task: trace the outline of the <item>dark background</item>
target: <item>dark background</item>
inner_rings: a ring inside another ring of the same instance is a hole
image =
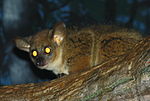
[[[148,36],[150,33],[150,0],[0,0],[0,85],[6,85],[26,83],[43,81],[55,78],[57,77],[50,72],[45,70],[40,70],[36,68],[30,60],[28,54],[19,50],[14,47],[13,39],[17,36],[26,36],[31,35],[43,29],[47,28],[51,28],[53,24],[57,22],[62,21],[67,25],[76,25],[81,27],[93,24],[108,24],[121,26],[126,27],[133,28],[141,32],[143,36]]]

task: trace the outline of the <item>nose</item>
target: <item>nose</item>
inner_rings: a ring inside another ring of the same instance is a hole
[[[40,57],[39,56],[36,60],[36,65],[39,66],[44,66],[45,65],[44,58]]]

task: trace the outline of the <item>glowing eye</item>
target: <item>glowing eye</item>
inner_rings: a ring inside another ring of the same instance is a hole
[[[49,54],[51,51],[51,49],[47,47],[45,49],[45,53]]]
[[[33,51],[32,54],[35,58],[37,55],[37,51]]]

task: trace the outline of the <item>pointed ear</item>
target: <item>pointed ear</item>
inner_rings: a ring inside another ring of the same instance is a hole
[[[20,38],[16,38],[15,41],[16,47],[19,48],[19,49],[24,51],[29,52],[30,45],[31,35],[30,37]]]
[[[61,23],[57,23],[53,28],[52,33],[52,39],[58,46],[61,45],[61,44],[63,41],[66,35],[66,27],[64,23],[63,22],[59,22]]]

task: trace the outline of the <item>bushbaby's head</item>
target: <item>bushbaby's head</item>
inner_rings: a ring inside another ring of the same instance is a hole
[[[50,68],[49,66],[54,64],[55,61],[57,61],[59,54],[58,49],[59,51],[59,46],[60,48],[62,44],[65,37],[65,30],[66,32],[65,24],[63,23],[59,23],[57,24],[52,28],[54,29],[47,30],[49,29],[45,30],[44,30],[40,32],[39,32],[33,36],[22,38],[17,38],[15,39],[16,47],[24,51],[29,52],[31,59],[36,66],[42,69],[45,69]]]

